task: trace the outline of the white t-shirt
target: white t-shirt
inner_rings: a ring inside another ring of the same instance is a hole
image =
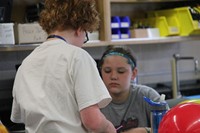
[[[100,108],[105,107],[112,100],[99,74],[94,59],[84,50],[78,47],[68,44],[62,40],[53,40],[45,42],[35,49],[23,62],[19,68],[15,80],[13,90],[13,102],[11,118],[12,121],[18,123],[25,123],[26,132],[31,133],[83,133],[87,132],[82,125],[80,117],[79,111],[94,104],[98,104]]]

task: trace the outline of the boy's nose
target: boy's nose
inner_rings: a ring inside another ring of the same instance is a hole
[[[116,80],[117,78],[117,73],[116,72],[112,72],[111,75],[111,80]]]

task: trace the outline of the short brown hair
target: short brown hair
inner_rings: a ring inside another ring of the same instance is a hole
[[[44,8],[41,13],[40,16],[39,22],[42,27],[48,34],[55,30],[60,30],[60,31],[64,30],[68,28],[76,29],[80,28],[87,31],[91,32],[95,30],[99,27],[99,23],[100,19],[99,18],[99,14],[96,9],[95,4],[95,0],[45,0],[44,7]]]

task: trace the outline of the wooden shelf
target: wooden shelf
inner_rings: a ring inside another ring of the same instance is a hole
[[[8,51],[6,52],[13,51],[25,51],[32,50],[41,44],[42,43],[38,43],[34,44],[18,44],[14,45],[8,44],[4,45],[0,45],[0,51]],[[109,44],[104,41],[89,41],[88,43],[83,45],[83,47],[94,47],[107,46],[105,45]]]
[[[6,52],[13,51],[25,51],[32,50],[41,44],[30,44],[16,45],[7,44],[5,45],[0,45],[0,51],[8,51]]]
[[[195,40],[200,40],[200,36],[195,36],[185,37],[175,36],[173,37],[167,37],[151,38],[142,38],[126,39],[122,39],[113,41],[109,44],[114,45],[118,45],[122,44],[129,45],[147,44],[163,44],[176,43],[188,41]]]
[[[82,46],[85,48],[100,47],[111,45],[133,45],[150,44],[163,44],[176,43],[190,41],[200,40],[200,36],[193,36],[185,37],[175,36],[173,37],[169,37],[151,38],[137,38],[123,39],[108,41],[90,41]],[[25,51],[32,50],[41,44],[39,44],[39,43],[37,44],[30,44],[12,45],[0,45],[0,51]]]
[[[184,37],[178,36],[168,37],[152,38],[135,38],[125,39],[113,40],[109,42],[108,42],[94,43],[91,42],[84,45],[84,47],[98,47],[112,45],[138,45],[143,44],[141,45],[146,44],[166,44],[175,43],[191,41],[200,40],[200,36],[198,35],[193,36]]]

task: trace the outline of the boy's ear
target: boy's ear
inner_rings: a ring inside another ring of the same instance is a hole
[[[132,70],[132,75],[131,79],[134,80],[137,75],[138,71],[137,68],[134,68],[134,70]]]
[[[75,35],[79,37],[81,35],[82,31],[81,27],[80,29],[79,27],[76,31],[75,29]]]

